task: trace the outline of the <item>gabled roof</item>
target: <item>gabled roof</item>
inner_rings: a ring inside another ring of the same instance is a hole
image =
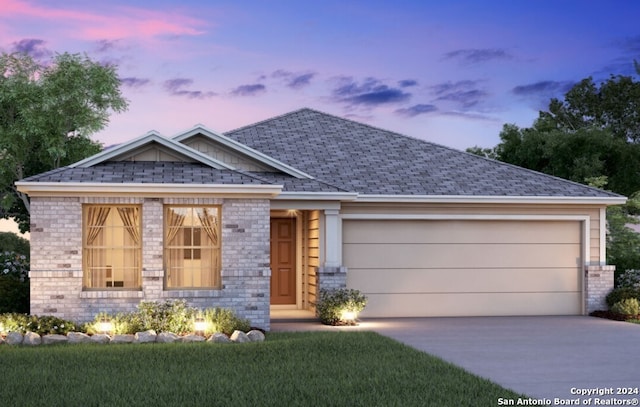
[[[191,160],[204,164],[216,169],[233,169],[232,167],[220,161],[205,155],[183,144],[164,137],[154,131],[150,131],[144,135],[127,142],[105,150],[97,154],[70,165],[70,168],[78,167],[87,168],[106,162],[115,160],[129,153],[142,148],[144,146],[155,144],[165,147],[173,152]]]
[[[396,200],[402,197],[425,196],[462,197],[559,197],[582,198],[624,198],[619,195],[501,162],[488,159],[364,124],[306,108],[225,133],[227,137],[310,174],[316,178],[345,190],[360,193],[360,198]]]
[[[174,141],[185,142],[190,138],[199,135],[204,136],[212,141],[222,145],[238,152],[270,167],[297,178],[305,178],[310,179],[314,177],[301,171],[260,152],[212,130],[199,123],[192,128],[173,137]]]

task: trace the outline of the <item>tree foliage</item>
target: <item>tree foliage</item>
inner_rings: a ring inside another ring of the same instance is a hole
[[[29,198],[15,189],[14,182],[26,177],[72,163],[100,151],[102,145],[90,139],[91,135],[105,127],[112,112],[124,112],[128,107],[119,89],[120,83],[114,66],[107,66],[91,60],[85,56],[65,53],[56,55],[49,64],[39,63],[26,54],[0,54],[0,218],[14,217],[19,223],[22,231],[28,230]]]
[[[598,85],[590,78],[582,80],[566,93],[563,100],[551,99],[547,111],[541,111],[531,127],[521,128],[512,124],[505,124],[500,134],[500,143],[492,149],[471,148],[466,151],[577,182],[603,188],[631,197],[626,205],[608,208],[607,214],[608,224],[607,251],[608,263],[617,265],[618,272],[634,268],[640,268],[640,235],[627,226],[638,221],[635,216],[640,215],[640,139],[640,83],[627,76],[613,76]]]

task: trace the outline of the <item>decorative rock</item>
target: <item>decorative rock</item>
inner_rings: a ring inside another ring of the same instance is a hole
[[[230,338],[231,342],[242,343],[250,342],[251,340],[244,332],[237,330],[235,331],[234,331]]]
[[[70,332],[67,334],[68,342],[73,344],[82,343],[88,343],[92,342],[92,340],[90,336],[84,333],[78,332]]]
[[[24,336],[22,343],[23,345],[32,346],[40,345],[42,342],[41,336],[36,333],[32,332],[27,332]]]
[[[110,343],[111,339],[108,334],[97,334],[90,336],[90,340],[92,343],[105,344]]]
[[[201,336],[194,334],[190,334],[183,337],[182,338],[182,342],[204,342],[205,340],[205,338]]]
[[[141,332],[137,332],[134,337],[134,342],[137,343],[151,343],[156,342],[157,335],[155,331],[153,330],[149,330]]]
[[[44,335],[42,338],[42,344],[46,345],[51,344],[67,343],[69,341],[68,340],[67,336],[63,335],[55,334],[47,334],[49,335]]]
[[[6,335],[5,342],[9,345],[18,345],[22,343],[23,341],[23,336],[21,333],[17,332],[10,332]]]
[[[215,333],[207,339],[207,342],[216,343],[228,343],[232,342],[230,340],[225,334],[221,333]]]
[[[162,332],[157,335],[156,342],[161,343],[171,343],[180,341],[180,337],[176,334],[171,332]]]
[[[257,330],[252,330],[247,333],[247,337],[253,342],[262,342],[265,340],[265,336],[261,331]]]
[[[110,343],[115,344],[126,343],[130,343],[134,342],[135,338],[135,336],[131,334],[117,334],[112,337]]]

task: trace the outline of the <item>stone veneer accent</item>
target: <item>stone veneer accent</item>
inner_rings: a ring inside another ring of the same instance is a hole
[[[195,198],[140,198],[80,197],[33,197],[31,201],[31,314],[42,315],[52,315],[80,322],[92,320],[99,312],[117,313],[135,310],[140,301],[162,301],[175,298],[186,300],[189,305],[200,308],[221,307],[232,309],[238,316],[249,319],[253,326],[266,330],[270,328],[270,256],[269,238],[270,202],[266,199]],[[83,203],[124,204],[142,204],[142,289],[138,291],[120,291],[114,290],[82,291],[82,207]],[[208,205],[222,205],[221,215],[222,253],[222,290],[164,290],[163,249],[163,208],[165,204]]]
[[[614,274],[616,267],[612,265],[587,265],[585,268],[585,294],[586,310],[587,314],[593,311],[600,310],[607,310],[606,297],[614,287]]]

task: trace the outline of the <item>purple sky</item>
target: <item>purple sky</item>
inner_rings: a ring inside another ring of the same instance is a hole
[[[475,145],[491,147],[499,143],[499,131],[506,122],[528,127],[553,96],[560,97],[576,82],[590,75],[599,81],[613,74],[633,75],[633,59],[640,60],[640,2],[632,0],[442,1],[274,1],[154,1],[0,0],[0,52],[25,51],[38,58],[48,58],[56,52],[86,53],[94,60],[117,64],[126,98],[131,102],[128,113],[113,115],[108,128],[93,136],[108,145],[125,141],[155,129],[168,137],[199,123],[218,131],[226,131],[304,107],[311,108],[460,149]]]

